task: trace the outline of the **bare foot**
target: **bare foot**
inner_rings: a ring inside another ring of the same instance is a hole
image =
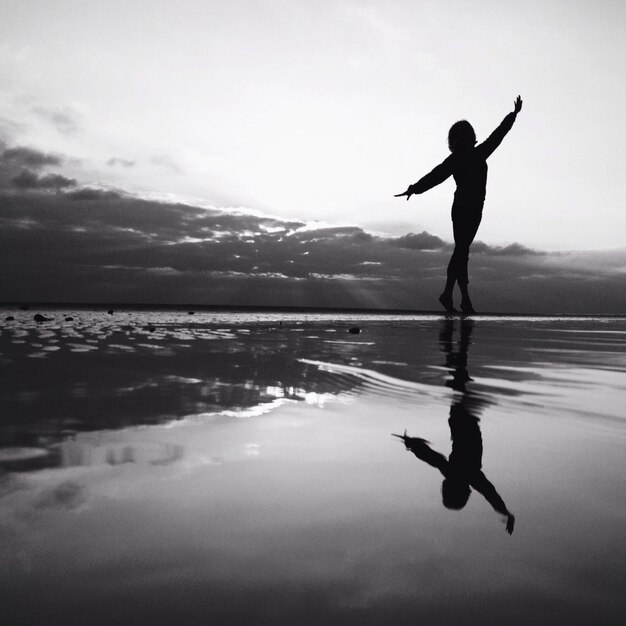
[[[458,313],[458,310],[454,308],[452,297],[444,293],[439,296],[439,301],[447,312],[454,313]]]
[[[476,314],[476,312],[473,307],[471,301],[467,300],[468,301],[462,301],[461,306],[461,310],[463,314],[467,315]]]

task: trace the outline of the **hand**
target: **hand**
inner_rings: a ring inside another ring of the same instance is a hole
[[[414,192],[412,190],[412,186],[409,186],[406,191],[400,194],[395,194],[394,197],[399,197],[406,196],[407,201],[409,200],[410,196],[414,194]]]
[[[392,436],[396,437],[402,440],[407,448],[408,450],[407,440],[411,438],[407,435],[407,431],[406,428],[403,435],[392,433]]]
[[[506,524],[506,532],[511,535],[513,533],[515,522],[515,518],[512,514],[508,514]]]
[[[523,102],[521,98],[518,94],[518,96],[514,102],[514,113],[518,113],[521,111]]]
[[[395,434],[391,435],[398,438],[403,441],[407,450],[411,450],[411,445],[424,444],[429,444],[430,442],[422,438],[416,437],[412,437],[408,436],[406,428],[403,435]]]

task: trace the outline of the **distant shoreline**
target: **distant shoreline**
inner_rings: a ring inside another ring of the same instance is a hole
[[[94,310],[135,311],[139,312],[148,311],[174,311],[201,313],[231,312],[236,313],[258,313],[329,314],[396,315],[409,316],[432,315],[445,316],[449,315],[445,311],[435,310],[387,309],[332,307],[257,306],[228,304],[222,305],[140,303],[83,303],[77,302],[69,303],[47,302],[0,302],[0,309],[18,309],[23,306],[28,306],[29,311],[56,309],[67,310]],[[492,312],[487,311],[475,314],[480,317],[515,317],[524,318],[531,317],[594,318],[601,317],[610,318],[626,318],[626,313],[619,314],[611,313],[526,313]],[[460,314],[451,314],[451,316],[460,317]]]

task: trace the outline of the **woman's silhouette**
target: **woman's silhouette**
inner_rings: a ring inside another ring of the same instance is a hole
[[[467,383],[472,381],[467,369],[468,348],[471,342],[472,320],[466,319],[462,321],[457,352],[453,348],[454,319],[445,319],[440,335],[441,346],[446,355],[446,366],[450,369],[451,377],[445,384],[457,392],[452,399],[448,421],[452,444],[452,450],[448,457],[430,448],[428,440],[418,437],[409,437],[405,429],[404,435],[393,435],[403,440],[407,450],[412,452],[418,459],[439,470],[443,477],[441,490],[443,503],[446,508],[460,510],[466,505],[472,490],[481,494],[497,513],[503,516],[506,523],[506,530],[510,535],[514,532],[515,518],[495,488],[482,471],[483,442],[479,422],[481,409],[488,403],[488,399],[466,387]]]
[[[407,200],[414,194],[421,194],[446,180],[452,174],[457,185],[452,206],[452,216],[455,247],[447,269],[447,282],[439,300],[447,312],[457,312],[453,305],[452,293],[455,283],[458,283],[462,295],[461,308],[463,313],[470,314],[475,312],[472,305],[468,290],[468,266],[469,249],[481,222],[486,190],[487,170],[486,159],[494,152],[510,129],[522,107],[522,97],[518,96],[514,104],[514,111],[508,114],[501,123],[485,141],[477,145],[474,129],[468,121],[462,119],[451,126],[448,137],[448,145],[452,154],[430,172],[397,197],[407,196]]]

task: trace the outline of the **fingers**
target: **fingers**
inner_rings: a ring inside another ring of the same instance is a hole
[[[515,524],[515,518],[513,515],[509,515],[507,519],[506,528],[506,532],[511,535],[513,533]]]
[[[399,194],[394,194],[394,197],[401,197],[406,196],[407,202],[410,198],[410,197],[412,194],[407,191],[408,192],[406,192]]]

